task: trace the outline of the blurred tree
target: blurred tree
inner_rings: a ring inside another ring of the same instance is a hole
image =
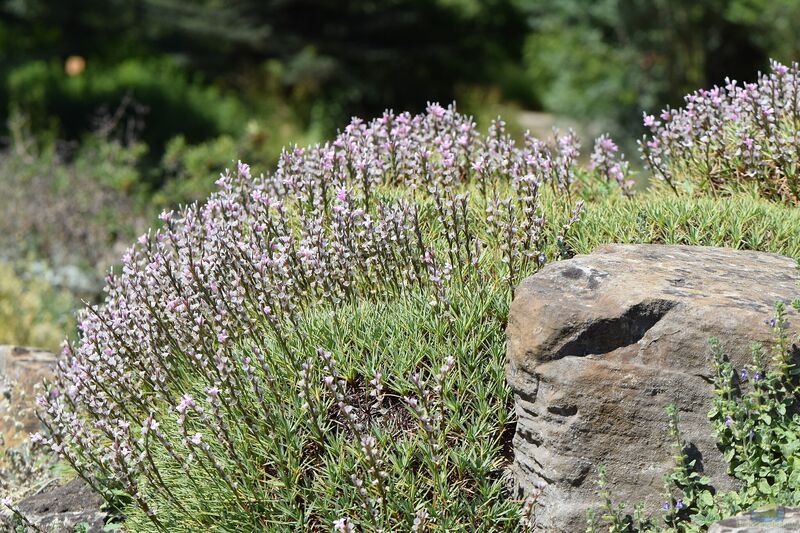
[[[638,124],[642,109],[654,110],[666,104],[676,105],[684,94],[699,87],[722,82],[725,76],[741,79],[752,79],[758,68],[765,65],[768,51],[759,45],[754,26],[735,5],[760,0],[517,0],[517,6],[528,15],[531,32],[524,49],[530,78],[546,107],[556,112],[609,120],[619,127],[630,128]]]
[[[732,21],[748,27],[752,35],[753,42],[768,53],[770,57],[785,63],[800,60],[800,41],[797,37],[797,29],[800,25],[800,0],[737,0],[730,2],[726,14],[727,18]]]
[[[137,29],[142,21],[142,14],[139,0],[60,0],[56,2],[45,0],[0,0],[0,45],[4,52],[2,61],[19,63],[32,59],[64,59],[69,55],[100,56],[118,60],[145,51],[139,43]]]
[[[503,67],[518,62],[527,29],[511,0],[243,0],[63,0],[0,0],[0,44],[5,52],[0,68],[6,76],[14,67],[32,60],[63,60],[72,55],[86,57],[88,67],[98,63],[110,66],[126,59],[168,55],[191,72],[203,73],[206,82],[244,92],[257,101],[269,87],[295,98],[293,105],[305,110],[307,121],[315,114],[336,126],[354,114],[374,115],[387,107],[421,109],[428,100],[451,101],[458,84],[485,83],[509,71]],[[267,78],[278,78],[277,86]]]
[[[419,109],[429,100],[451,100],[456,82],[476,83],[485,81],[499,64],[518,59],[526,30],[510,0],[342,0],[335,2],[324,0],[202,0],[189,4],[175,0],[141,0],[160,49],[183,54],[198,67],[214,71],[238,70],[241,80],[247,71],[257,71],[257,65],[271,59],[281,61],[281,81],[286,88],[305,87],[318,91],[313,95],[327,103],[328,111],[337,122],[348,115],[359,113],[375,114],[388,107]]]
[[[352,115],[375,115],[386,107],[417,110],[429,100],[449,101],[455,97],[459,86],[498,86],[503,94],[524,104],[628,129],[637,127],[642,109],[655,110],[667,104],[678,104],[682,95],[698,87],[722,82],[725,76],[751,80],[771,55],[788,62],[799,57],[800,43],[793,35],[800,21],[800,0],[191,0],[0,0],[0,76],[9,81],[17,68],[39,60],[51,65],[74,55],[86,58],[86,70],[113,72],[115,66],[131,58],[155,65],[166,56],[190,84],[214,85],[223,92],[229,88],[256,113],[268,114],[281,105],[290,107],[302,125],[333,129]],[[0,97],[8,101],[8,83],[0,84]],[[190,128],[186,133],[209,131],[213,135],[214,128]],[[165,139],[181,131],[165,131],[156,137]]]

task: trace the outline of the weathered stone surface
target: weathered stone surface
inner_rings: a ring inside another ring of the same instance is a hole
[[[515,453],[514,474],[519,485],[526,491],[539,479],[549,484],[540,500],[539,522],[546,531],[582,531],[586,509],[599,503],[596,494],[596,465],[605,464],[610,492],[617,501],[645,502],[649,511],[658,512],[663,499],[663,475],[674,466],[667,430],[665,408],[670,402],[678,406],[682,431],[697,462],[719,489],[733,488],[707,417],[713,390],[710,382],[713,372],[707,343],[710,336],[718,337],[736,366],[751,362],[751,340],[770,345],[773,331],[763,322],[772,316],[774,301],[800,297],[795,261],[778,255],[702,247],[645,245],[612,245],[600,247],[590,254],[549,265],[519,285],[509,315],[507,379],[514,390],[518,420],[514,444]],[[790,310],[790,321],[797,316]]]
[[[29,433],[39,431],[40,423],[35,413],[35,397],[40,389],[43,379],[52,377],[58,356],[38,349],[15,346],[0,346],[0,405],[0,430],[2,434],[1,446],[6,448],[15,447],[28,439]]]
[[[800,531],[800,509],[796,508],[791,509],[787,508],[784,512],[782,519],[768,522],[757,522],[752,520],[749,512],[719,522],[711,526],[708,533],[787,533]]]
[[[63,485],[52,487],[38,494],[32,495],[20,502],[18,506],[21,513],[31,522],[45,531],[57,531],[70,532],[75,530],[75,526],[82,525],[80,530],[89,533],[101,533],[108,515],[100,509],[104,499],[97,494],[81,479],[77,478]]]

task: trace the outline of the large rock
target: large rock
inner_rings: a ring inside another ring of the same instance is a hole
[[[798,298],[800,278],[791,259],[773,254],[704,247],[641,245],[610,245],[597,248],[593,253],[549,265],[518,286],[508,321],[508,380],[514,391],[518,419],[514,445],[514,476],[523,490],[529,490],[541,479],[549,484],[540,500],[538,519],[545,531],[582,531],[586,509],[600,503],[596,493],[596,466],[606,465],[609,490],[616,501],[645,502],[648,511],[659,512],[663,499],[663,475],[674,467],[664,408],[672,402],[678,407],[681,429],[693,456],[718,489],[734,488],[707,417],[713,392],[708,338],[718,336],[736,366],[751,362],[751,341],[771,345],[772,331],[764,322],[773,315],[774,301]]]

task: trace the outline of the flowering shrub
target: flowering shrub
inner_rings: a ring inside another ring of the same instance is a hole
[[[285,151],[274,174],[254,177],[246,164],[218,179],[219,190],[204,204],[162,213],[163,228],[146,234],[125,254],[121,272],[108,275],[105,304],[87,308],[79,318],[80,340],[67,347],[57,380],[39,400],[48,434],[32,438],[50,446],[112,504],[126,507],[127,528],[181,531],[284,528],[354,530],[516,528],[520,518],[529,522],[530,509],[508,499],[503,487],[504,447],[512,430],[510,394],[504,383],[503,323],[514,284],[546,262],[569,253],[569,233],[583,210],[578,197],[578,144],[574,135],[559,136],[550,144],[527,137],[517,146],[497,120],[483,137],[469,118],[433,104],[423,116],[388,113],[369,123],[356,119],[331,143]],[[616,180],[615,155],[610,153],[592,174]]]
[[[631,173],[628,162],[625,159],[623,154],[618,154],[619,148],[607,134],[603,134],[596,140],[593,151],[591,155],[589,169],[597,171],[606,178],[607,182],[616,183],[626,196],[631,196],[633,187],[635,182],[631,177]]]
[[[658,117],[644,114],[644,125],[651,131],[640,143],[640,150],[647,167],[673,190],[687,189],[691,192],[709,192],[715,195],[732,190],[754,190],[767,199],[784,201],[793,204],[800,203],[800,175],[797,170],[800,159],[800,76],[797,62],[788,67],[773,61],[770,73],[760,75],[755,83],[740,84],[729,79],[725,86],[693,92],[685,97],[685,107],[678,109],[665,108]]]

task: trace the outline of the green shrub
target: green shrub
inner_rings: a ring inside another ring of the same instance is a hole
[[[183,134],[169,140],[159,168],[163,175],[163,186],[153,193],[151,201],[156,205],[164,207],[205,200],[217,187],[214,183],[225,170],[235,165],[236,161],[250,161],[257,168],[271,168],[276,164],[283,148],[291,142],[311,144],[319,139],[321,133],[314,126],[304,129],[296,115],[280,105],[264,110],[261,120],[251,119],[238,135],[224,135],[192,145]]]
[[[248,160],[241,151],[240,146],[232,136],[225,135],[194,145],[189,144],[184,136],[177,136],[169,141],[162,159],[162,167],[166,173],[163,187],[154,194],[154,201],[159,205],[166,206],[184,204],[203,200],[217,188],[215,182],[219,175],[235,161]]]
[[[43,260],[52,268],[76,265],[98,276],[120,255],[119,242],[128,242],[143,228],[144,208],[139,204],[141,197],[140,175],[137,165],[145,148],[139,143],[127,144],[103,134],[88,136],[77,150],[67,155],[63,154],[55,143],[34,140],[21,117],[17,116],[9,124],[13,133],[11,146],[0,155],[0,227],[0,257]]]
[[[74,140],[93,129],[92,119],[102,108],[109,112],[128,99],[136,103],[147,126],[144,130],[142,140],[159,156],[170,138],[178,134],[184,135],[190,142],[200,142],[223,133],[232,133],[240,130],[245,121],[245,112],[241,103],[235,98],[192,78],[175,63],[165,59],[129,59],[110,67],[89,61],[85,70],[77,76],[69,77],[60,63],[39,61],[27,63],[12,71],[8,76],[9,112],[17,111],[31,117],[35,132],[56,128],[61,136]]]
[[[44,280],[31,277],[20,276],[10,264],[0,261],[0,344],[6,344],[39,347],[53,351],[58,351],[60,344],[75,325],[72,314],[77,303],[69,293],[54,289]]]

